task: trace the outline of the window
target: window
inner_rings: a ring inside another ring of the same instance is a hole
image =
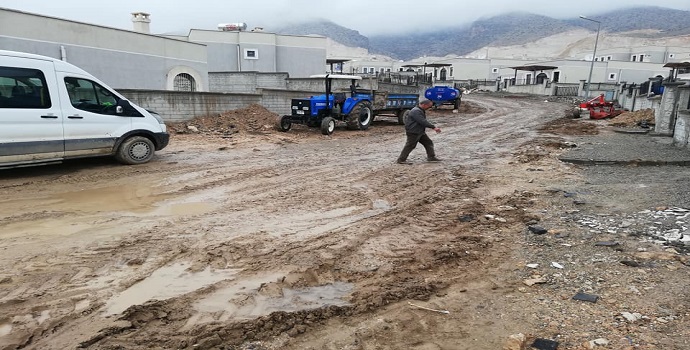
[[[594,61],[599,61],[599,59],[600,58],[596,57],[595,56]]]
[[[632,62],[636,62],[637,60],[637,55],[632,55],[631,60]]]
[[[617,78],[617,74],[615,73],[609,73],[608,78],[608,80],[613,81],[615,81]]]
[[[175,91],[187,91],[192,92],[196,91],[196,87],[195,80],[192,76],[186,73],[182,73],[177,75],[174,79],[174,87],[173,85]]]
[[[671,58],[675,58],[675,55],[673,54],[669,54],[669,56],[667,57]]]
[[[374,74],[375,72],[375,68],[373,67],[369,67],[369,74]]]
[[[559,82],[560,76],[560,71],[555,71],[554,70],[553,77],[552,81],[555,82]]]
[[[492,68],[492,73],[498,73],[499,71],[499,69],[497,68]]]
[[[244,59],[258,59],[258,50],[256,49],[244,49]]]
[[[452,66],[451,65],[449,74],[452,78],[453,76],[453,72],[454,70]]]
[[[46,87],[46,82],[43,74],[40,70],[34,69],[7,67],[0,67],[0,108],[20,108],[24,109],[33,108],[46,109],[52,106],[49,93]]]
[[[612,56],[607,56],[606,59],[608,61],[610,61],[612,58]]]
[[[97,83],[86,79],[79,78],[65,77],[65,83],[72,106],[78,109],[94,113],[105,114],[115,114],[115,108],[119,99],[108,90]]]
[[[639,62],[643,62],[644,60],[645,55],[641,54],[639,56]]]

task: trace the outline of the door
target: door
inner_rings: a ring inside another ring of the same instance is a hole
[[[560,72],[556,71],[553,74],[553,82],[559,82],[560,76]]]
[[[34,162],[39,162],[62,159],[64,152],[63,127],[63,117],[56,88],[57,84],[52,61],[6,56],[0,56],[0,166]]]
[[[111,154],[117,138],[131,129],[131,117],[116,113],[116,108],[119,98],[107,88],[89,76],[77,76],[66,73],[58,72],[58,77],[61,81],[59,88],[60,94],[65,102],[63,108],[65,115],[64,123],[65,157],[84,156],[102,154]]]

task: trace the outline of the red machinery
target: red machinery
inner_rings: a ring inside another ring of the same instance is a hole
[[[580,104],[580,108],[581,112],[588,111],[589,113],[590,119],[597,119],[612,118],[621,114],[624,111],[615,109],[614,103],[605,100],[604,93],[598,96],[591,99]]]

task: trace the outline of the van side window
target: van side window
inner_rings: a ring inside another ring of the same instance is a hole
[[[115,107],[119,99],[105,88],[97,83],[86,79],[67,77],[64,80],[71,103],[75,108],[86,111],[100,114],[115,115]]]
[[[52,106],[50,95],[46,86],[46,82],[45,77],[42,71],[36,69],[32,69],[12,67],[0,67],[0,108],[42,109],[47,109]]]

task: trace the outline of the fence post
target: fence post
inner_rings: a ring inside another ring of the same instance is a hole
[[[584,80],[580,80],[579,82],[578,91],[577,95],[580,97],[583,96],[582,93],[584,89],[584,86],[586,81]]]

